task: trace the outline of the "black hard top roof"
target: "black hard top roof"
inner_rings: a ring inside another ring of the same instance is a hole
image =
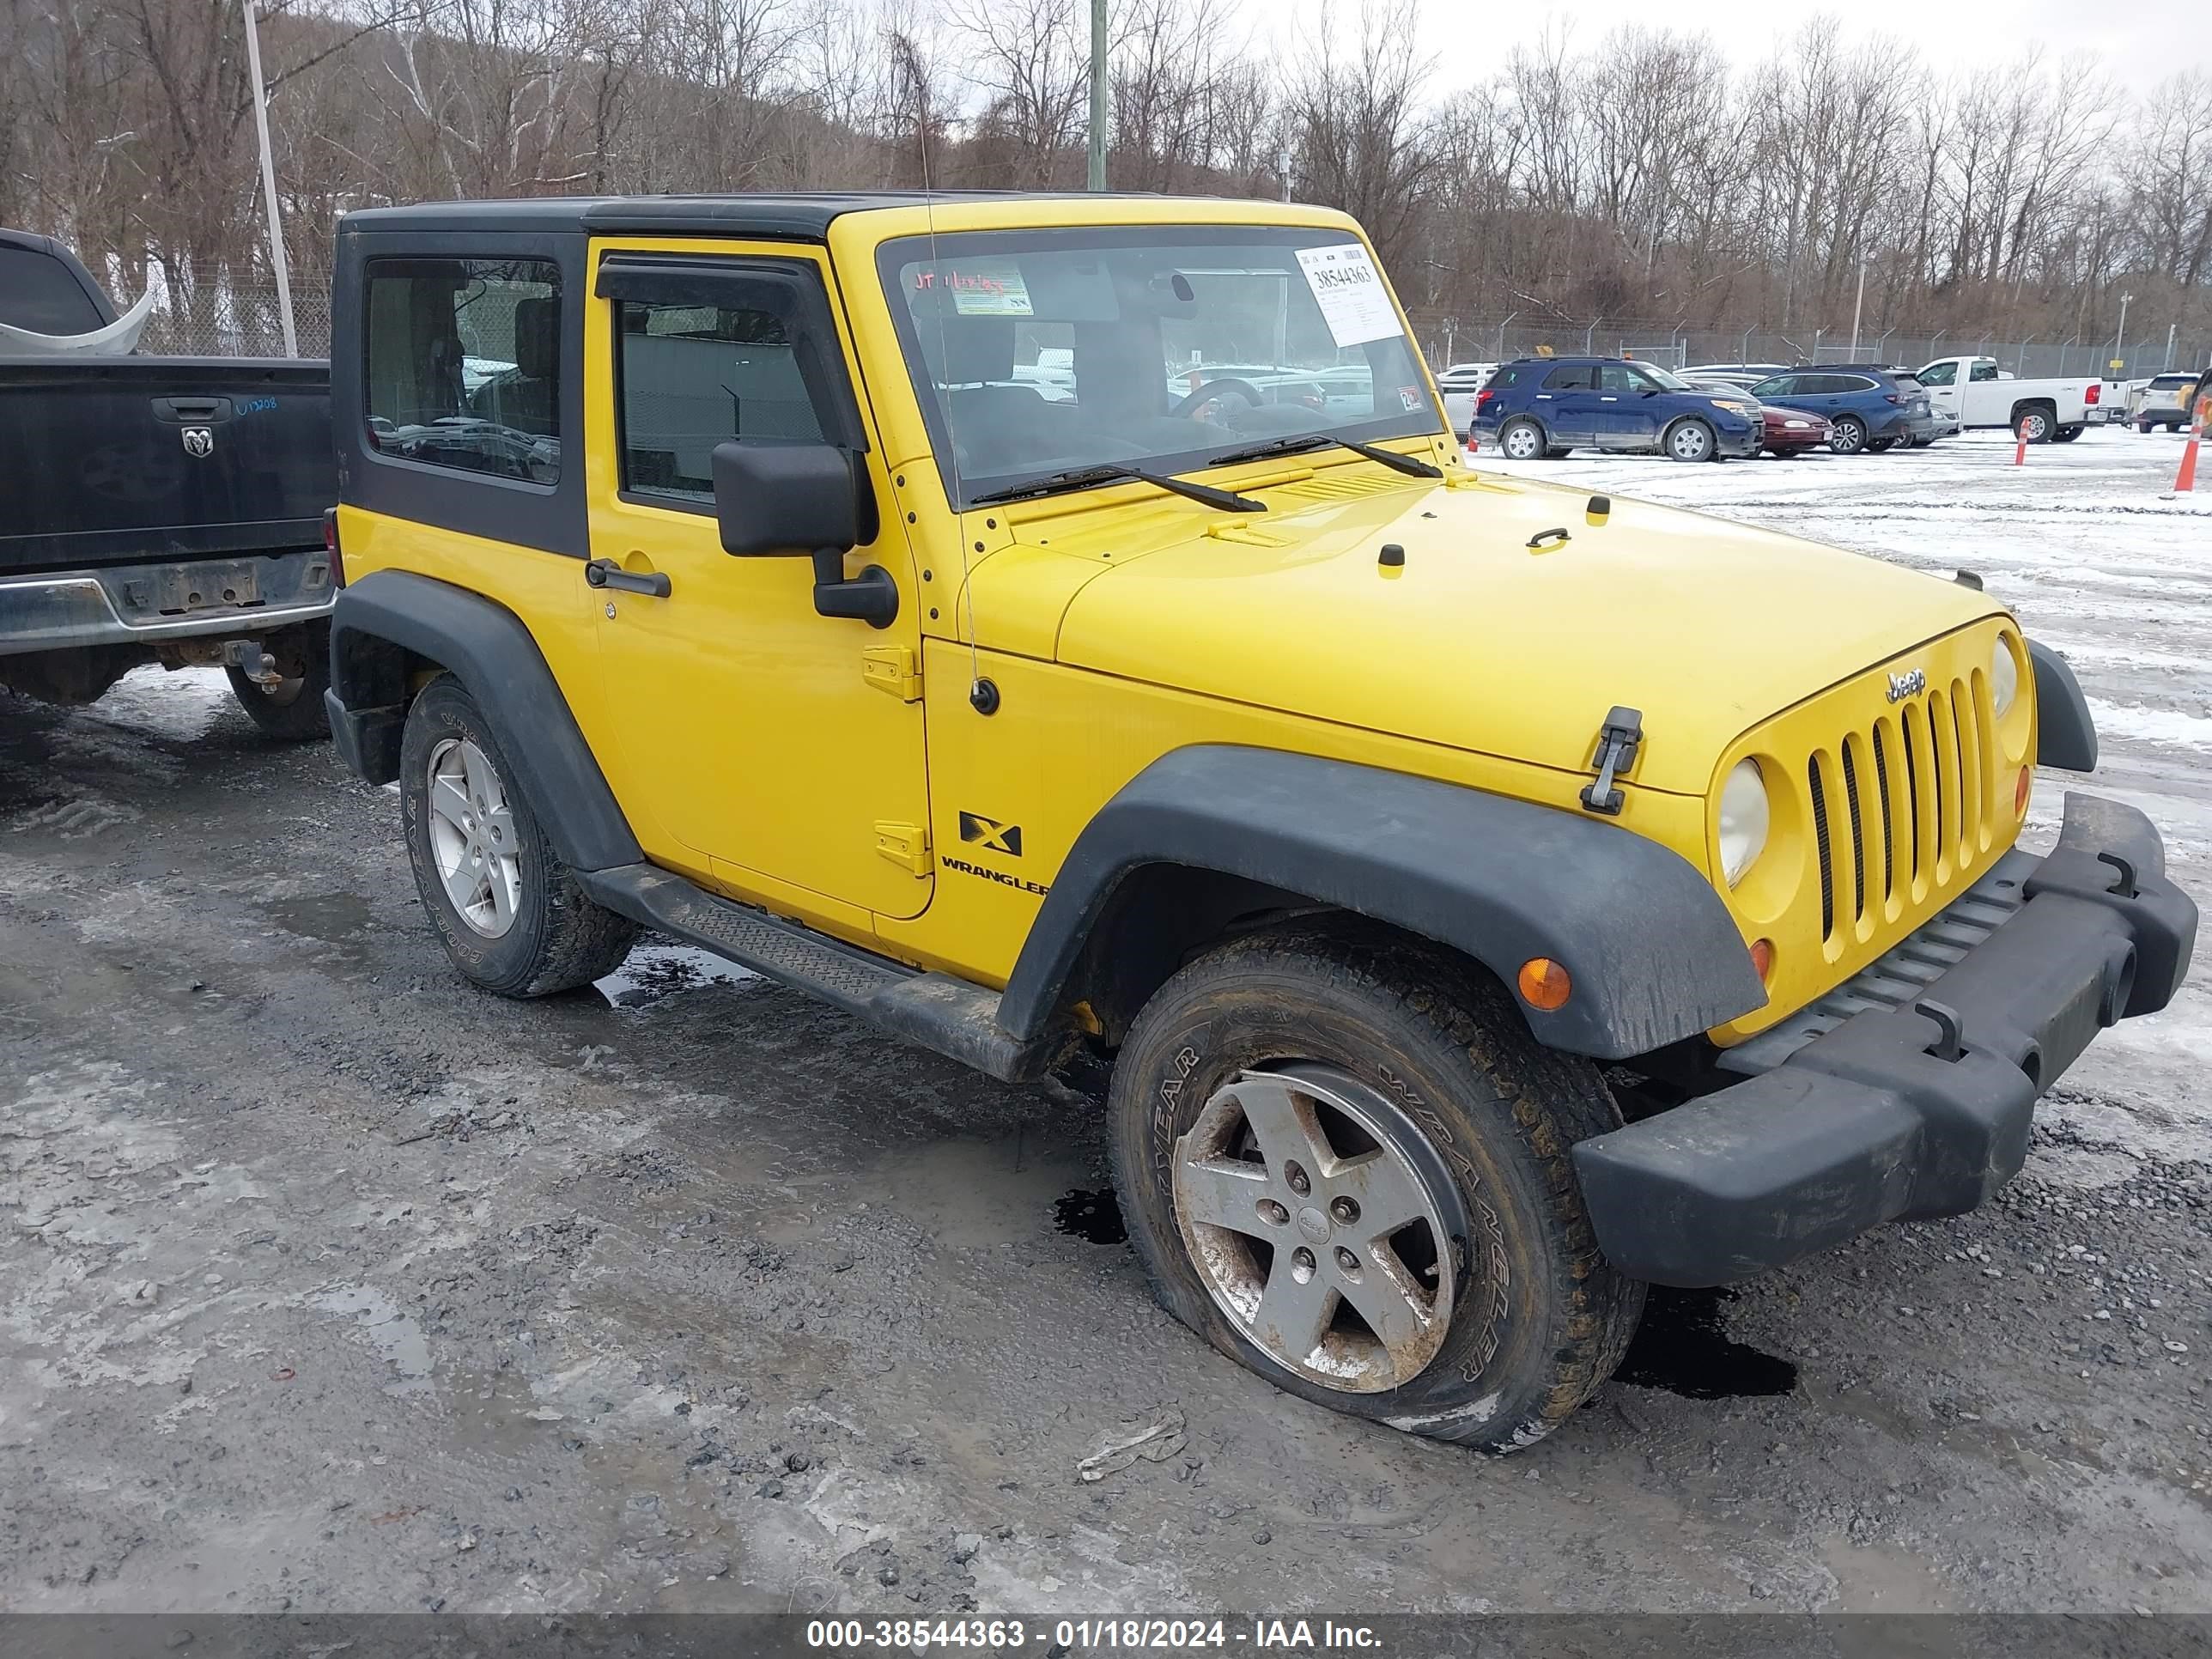
[[[404,232],[476,230],[548,233],[666,233],[744,234],[781,238],[821,239],[836,217],[858,212],[938,204],[1018,198],[1097,201],[1098,196],[1086,192],[969,191],[852,191],[535,198],[453,201],[361,210],[345,215],[342,228],[347,231]]]

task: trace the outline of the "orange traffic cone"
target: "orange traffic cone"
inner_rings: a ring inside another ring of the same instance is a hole
[[[2024,466],[2026,463],[2028,441],[2023,427],[2019,433],[2014,463],[2014,466]]]
[[[2193,492],[2198,448],[2203,434],[2204,420],[2201,408],[2198,417],[2191,428],[2190,437],[2185,450],[2174,487],[2175,494]]]

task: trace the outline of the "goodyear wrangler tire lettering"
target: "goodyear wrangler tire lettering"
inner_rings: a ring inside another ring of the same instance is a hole
[[[1109,1143],[1132,1239],[1163,1306],[1227,1355],[1302,1397],[1407,1430],[1503,1452],[1527,1445],[1563,1420],[1616,1365],[1641,1308],[1643,1287],[1614,1276],[1595,1251],[1566,1153],[1574,1142],[1620,1121],[1594,1066],[1538,1048],[1502,988],[1462,959],[1342,918],[1304,920],[1227,943],[1188,964],[1142,1010],[1121,1053],[1109,1097]],[[1386,1168],[1403,1170],[1437,1205],[1436,1225],[1383,1233],[1392,1252],[1433,1248],[1434,1305],[1449,1316],[1425,1359],[1418,1340],[1402,1349],[1420,1364],[1377,1371],[1375,1350],[1398,1354],[1369,1316],[1389,1319],[1391,1304],[1356,1300],[1340,1286],[1310,1351],[1262,1306],[1279,1261],[1320,1284],[1340,1247],[1368,1268],[1367,1247],[1335,1236],[1346,1127],[1364,1124]],[[1263,1183],[1280,1176],[1244,1103],[1255,1079],[1310,1096],[1323,1154],[1300,1164],[1313,1200],[1291,1204]],[[1244,1211],[1224,1217],[1186,1207],[1207,1203],[1212,1172],[1228,1170]],[[1249,1198],[1266,1192],[1281,1209],[1274,1222]],[[1279,1246],[1257,1237],[1280,1224]]]

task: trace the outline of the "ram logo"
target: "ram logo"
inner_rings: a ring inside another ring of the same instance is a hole
[[[214,447],[214,435],[210,428],[204,427],[187,427],[183,429],[181,436],[183,447],[187,453],[195,458],[205,458],[210,454]]]
[[[1887,700],[1892,705],[1926,690],[1926,678],[1923,671],[1915,668],[1899,673],[1891,673],[1887,678]]]
[[[962,810],[958,815],[959,833],[963,842],[977,844],[989,850],[1018,857],[1022,851],[1022,832],[1019,827]]]

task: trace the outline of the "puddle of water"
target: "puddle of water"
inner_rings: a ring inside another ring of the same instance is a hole
[[[398,1379],[385,1385],[385,1392],[396,1395],[416,1394],[428,1389],[431,1364],[426,1336],[414,1318],[404,1313],[394,1299],[382,1291],[367,1286],[340,1286],[308,1299],[311,1305],[327,1312],[354,1316],[380,1354],[396,1370]]]
[[[1736,1292],[1724,1288],[1686,1290],[1651,1286],[1643,1322],[1613,1380],[1633,1386],[1662,1389],[1692,1399],[1709,1400],[1785,1395],[1794,1389],[1798,1373],[1795,1364],[1731,1340],[1722,1329],[1722,1308]]]
[[[1127,1241],[1127,1232],[1115,1195],[1111,1188],[1094,1190],[1076,1188],[1055,1200],[1053,1207],[1057,1231],[1099,1245],[1118,1244]]]
[[[753,972],[698,948],[655,940],[639,944],[614,971],[595,981],[595,987],[615,1009],[646,1007],[677,993],[705,985],[736,985],[758,979]]]
[[[264,906],[271,918],[289,933],[331,942],[341,942],[369,926],[372,918],[367,901],[353,894],[337,893],[310,896],[272,902]]]

